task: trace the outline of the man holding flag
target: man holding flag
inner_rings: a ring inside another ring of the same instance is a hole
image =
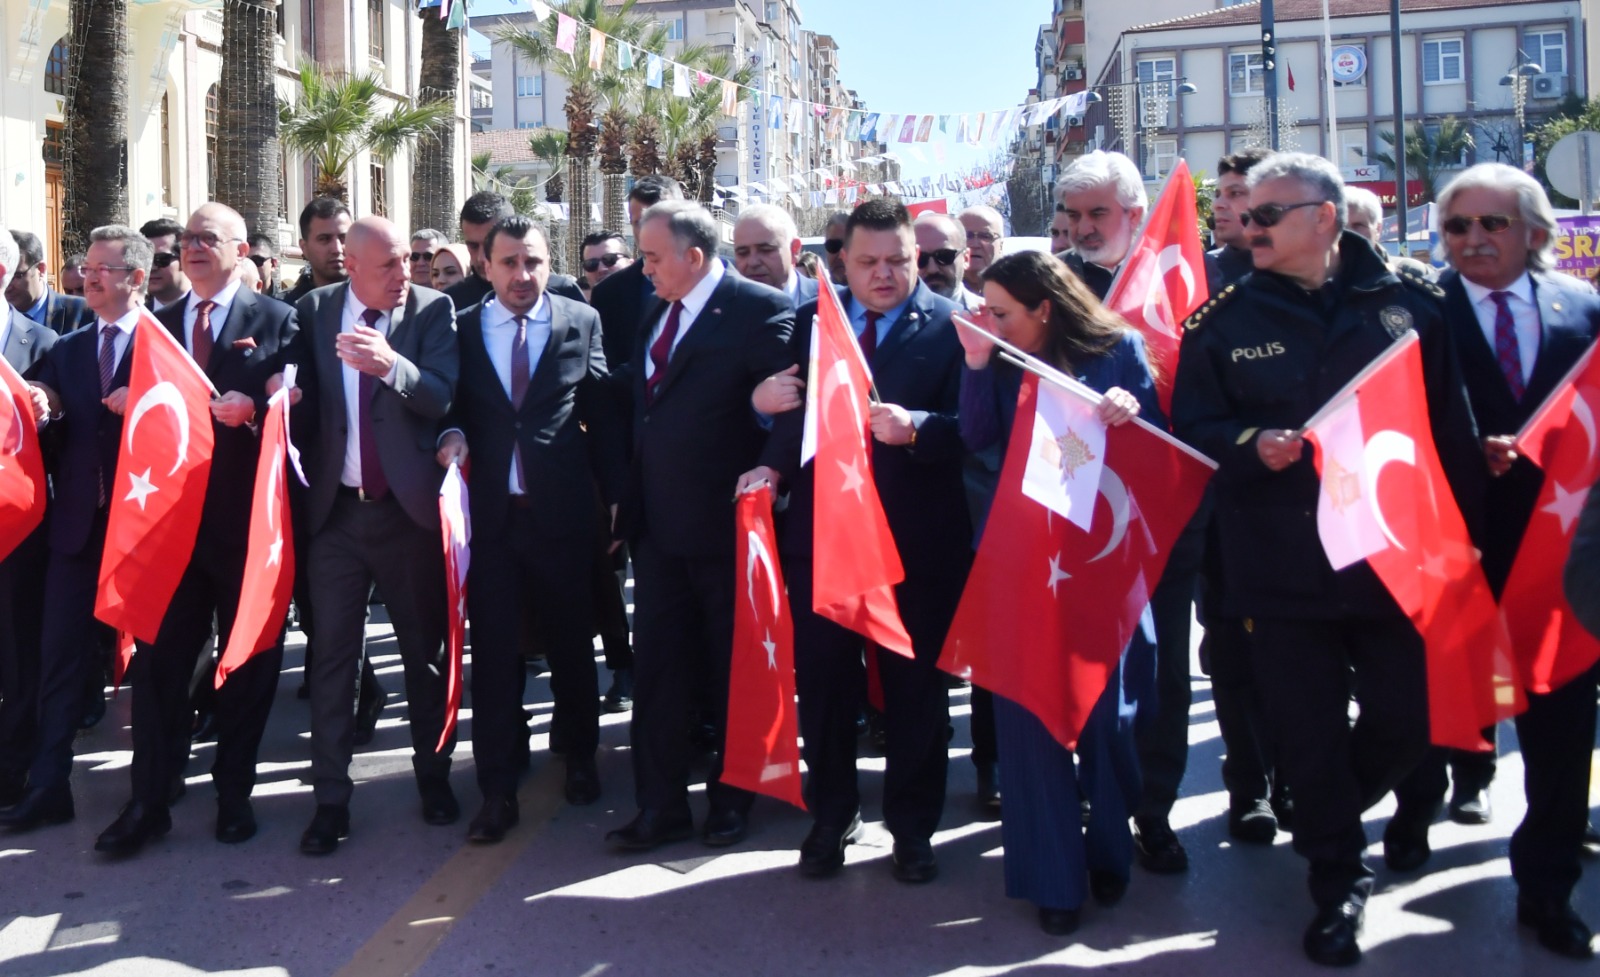
[[[1256,272],[1189,320],[1173,396],[1176,433],[1221,464],[1214,484],[1229,611],[1243,617],[1251,637],[1257,683],[1278,743],[1277,761],[1296,799],[1294,846],[1310,862],[1310,887],[1318,912],[1303,938],[1307,957],[1324,965],[1350,965],[1360,958],[1359,936],[1373,875],[1362,858],[1366,843],[1361,814],[1409,772],[1428,745],[1430,703],[1423,642],[1416,628],[1366,560],[1335,572],[1318,532],[1319,477],[1299,431],[1314,412],[1399,337],[1417,331],[1432,439],[1468,526],[1475,524],[1486,472],[1436,287],[1395,276],[1369,242],[1344,230],[1346,203],[1338,170],[1322,158],[1299,153],[1271,156],[1249,171],[1250,207],[1244,214]],[[1352,729],[1347,718],[1352,668],[1361,716]]]

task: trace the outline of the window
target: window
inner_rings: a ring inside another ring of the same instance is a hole
[[[683,17],[679,16],[668,20],[665,23],[667,34],[666,39],[669,41],[681,41],[685,39],[685,22]]]
[[[46,92],[66,96],[66,77],[68,54],[67,40],[64,36],[56,42],[51,49],[47,61],[44,84]]]
[[[387,216],[387,203],[388,199],[385,169],[381,163],[373,161],[370,165],[371,200],[370,198],[371,213],[376,216]]]
[[[776,0],[767,0],[765,7],[765,12],[764,21],[771,23],[775,23],[779,21],[781,12],[781,4]]]
[[[217,148],[220,110],[218,86],[214,83],[207,91],[205,102],[205,136],[208,172],[208,197],[215,199],[217,184]]]
[[[170,205],[173,199],[172,188],[172,176],[170,95],[163,94],[160,107],[161,161],[161,178],[162,184],[161,199],[164,204]]]
[[[1524,38],[1524,52],[1532,62],[1540,66],[1542,73],[1560,75],[1567,73],[1566,36],[1564,31],[1556,30],[1529,32]]]
[[[1458,154],[1453,158],[1440,155],[1440,165],[1446,167],[1464,166],[1468,165],[1468,147],[1464,144],[1460,146]],[[1430,142],[1437,143],[1441,133],[1441,125],[1434,123],[1425,123],[1423,129]]]
[[[1155,180],[1164,179],[1174,167],[1178,156],[1176,138],[1144,139],[1145,151],[1145,175],[1147,179]]]
[[[801,76],[799,59],[791,56],[789,73],[792,80],[798,82]]]
[[[542,95],[542,74],[538,75],[519,75],[516,79],[516,93],[518,97],[537,97]]]
[[[1463,39],[1457,38],[1423,39],[1423,72],[1425,84],[1439,84],[1458,83],[1463,80]]]
[[[1176,87],[1172,83],[1176,76],[1176,64],[1174,58],[1151,58],[1138,61],[1136,65],[1136,80],[1139,84],[1135,89],[1139,102],[1139,125],[1157,128],[1170,126],[1172,117],[1172,102]]]
[[[1229,95],[1234,96],[1260,95],[1264,93],[1264,80],[1263,57],[1260,51],[1243,53],[1230,53],[1229,58]]]
[[[46,122],[45,135],[42,147],[42,158],[48,167],[60,167],[64,160],[64,148],[65,128],[62,123]]]
[[[1339,149],[1339,157],[1335,162],[1347,176],[1353,167],[1368,165],[1368,134],[1365,128],[1358,129],[1340,129],[1338,133]]]
[[[521,129],[533,129],[543,127],[544,123],[542,119],[532,119],[530,120],[518,120],[516,124],[516,128]]]
[[[369,58],[380,61],[385,60],[385,0],[368,0]]]

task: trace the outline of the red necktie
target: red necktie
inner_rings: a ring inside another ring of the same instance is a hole
[[[663,330],[649,350],[650,359],[653,366],[653,372],[646,382],[646,404],[653,402],[657,390],[664,377],[665,372],[671,357],[673,346],[680,328],[680,319],[683,308],[682,301],[674,301],[670,309]]]
[[[866,325],[858,338],[864,358],[868,366],[872,365],[877,343],[877,324],[882,314],[868,310],[865,315]]]
[[[367,499],[383,499],[388,493],[388,483],[383,470],[372,422],[372,402],[380,379],[365,372],[358,372],[358,431],[362,489]],[[369,308],[363,312],[362,317],[369,328],[376,329],[383,312]]]
[[[520,410],[526,397],[530,378],[530,359],[527,342],[527,316],[519,315],[515,317],[516,331],[512,342],[510,372],[511,399],[515,409]],[[517,485],[526,493],[527,485],[520,452],[520,444],[514,440],[512,465],[517,475]]]
[[[195,361],[203,370],[207,369],[214,345],[211,327],[211,311],[216,307],[216,303],[210,300],[202,300],[196,304],[194,323],[191,340],[192,354]]]
[[[1519,345],[1515,329],[1515,320],[1509,305],[1510,293],[1503,291],[1493,291],[1490,296],[1496,305],[1495,328],[1495,355],[1514,399],[1520,402],[1525,392],[1525,386]]]

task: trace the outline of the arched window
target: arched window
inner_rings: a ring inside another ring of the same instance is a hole
[[[52,47],[47,60],[44,85],[46,92],[63,96],[67,94],[66,76],[68,55],[68,45],[67,38],[63,36]]]
[[[217,180],[217,156],[220,107],[219,102],[218,86],[214,83],[207,91],[205,106],[205,131],[209,186],[208,196],[214,198],[216,194]]]

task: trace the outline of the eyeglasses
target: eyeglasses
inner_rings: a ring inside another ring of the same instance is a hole
[[[183,234],[178,240],[181,247],[200,249],[213,250],[223,243],[232,243],[241,239],[233,238],[223,238],[211,232]]]
[[[986,243],[992,243],[999,240],[999,236],[986,231],[982,232],[973,232],[969,231],[967,234],[968,243],[978,241]]]
[[[415,251],[410,253],[409,257],[411,262],[431,262],[434,253],[428,252],[417,252]]]
[[[259,268],[263,268],[266,264],[274,259],[270,256],[251,254],[248,258]]]
[[[1322,206],[1327,201],[1309,201],[1285,205],[1273,203],[1263,204],[1240,213],[1239,218],[1242,225],[1254,224],[1262,228],[1270,228],[1277,225],[1289,211],[1301,208]]]
[[[830,254],[837,254],[842,250],[844,243],[843,239],[829,239],[824,244],[825,250]]]
[[[607,268],[613,268],[624,256],[616,253],[609,253],[597,258],[585,259],[581,265],[586,272],[597,272],[602,265]]]
[[[1445,233],[1458,236],[1467,234],[1474,222],[1478,223],[1486,233],[1497,234],[1508,229],[1512,223],[1518,221],[1518,217],[1500,214],[1485,214],[1476,216],[1462,215],[1454,215],[1442,221],[1440,227]]]
[[[961,252],[956,249],[946,248],[928,252],[920,253],[917,260],[918,270],[926,268],[930,259],[945,267],[952,266],[958,258]]]
[[[167,252],[163,251],[154,253],[152,261],[153,267],[158,269],[168,267],[179,261],[180,255],[176,252]]]
[[[111,266],[103,265],[89,266],[82,266],[81,273],[85,278],[96,277],[121,272],[128,272],[134,269],[132,266]]]

